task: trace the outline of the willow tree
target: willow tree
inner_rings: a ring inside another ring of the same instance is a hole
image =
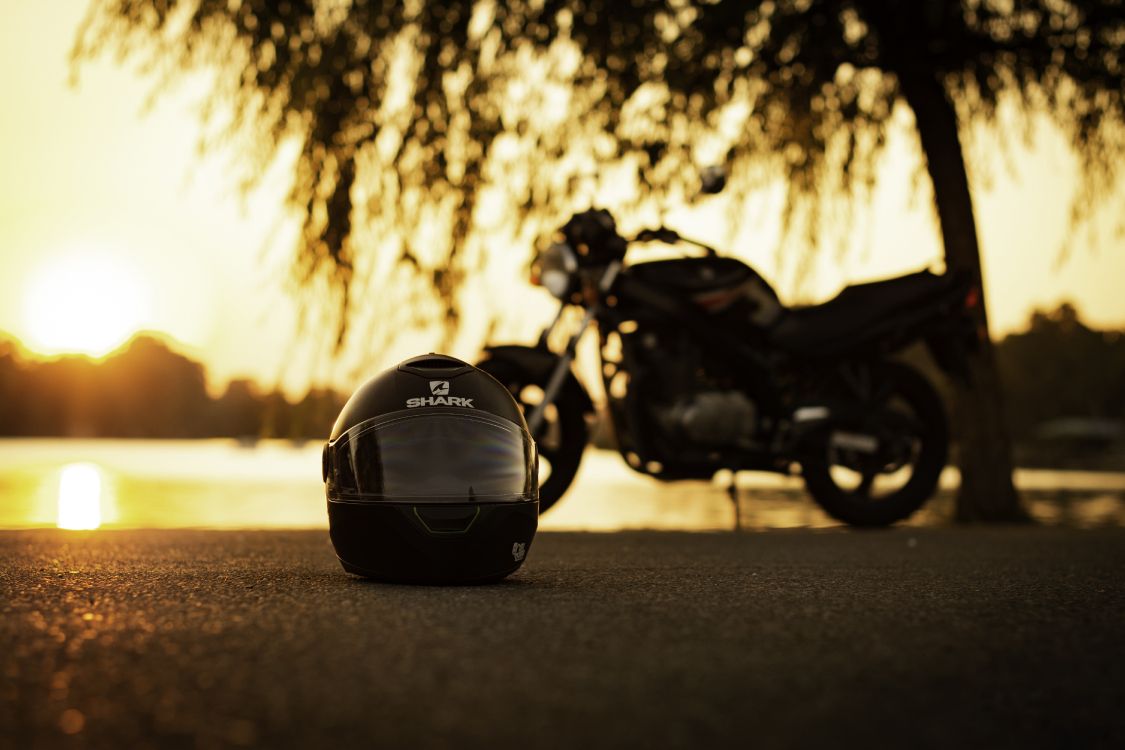
[[[911,110],[929,177],[948,267],[981,278],[981,263],[962,138],[969,125],[1000,125],[999,111],[1009,106],[1029,117],[1043,112],[1069,137],[1083,175],[1074,213],[1076,220],[1115,184],[1115,165],[1125,151],[1122,124],[1124,12],[1120,0],[916,0],[666,0],[528,0],[524,2],[412,0],[94,0],[76,45],[76,61],[110,49],[167,79],[202,69],[215,77],[205,118],[216,136],[235,142],[248,184],[291,142],[297,149],[290,202],[304,223],[294,265],[303,279],[328,278],[341,297],[341,332],[347,327],[349,292],[376,279],[413,290],[412,316],[436,316],[455,327],[461,284],[488,257],[481,228],[525,243],[597,190],[596,165],[616,164],[635,171],[645,199],[676,200],[694,164],[723,152],[736,198],[773,174],[788,186],[784,225],[815,239],[827,231],[829,217],[870,191],[896,106]],[[954,411],[962,446],[958,517],[963,520],[1016,520],[1023,515],[1011,478],[1011,459],[983,305],[979,322],[985,341],[971,360],[972,384],[956,386]]]

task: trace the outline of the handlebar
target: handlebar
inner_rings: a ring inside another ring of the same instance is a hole
[[[687,243],[703,249],[709,258],[719,255],[715,249],[704,243],[684,237],[674,230],[663,226],[642,230],[632,240],[618,234],[615,221],[611,213],[603,209],[590,209],[573,215],[560,230],[568,244],[576,250],[578,256],[589,258],[593,265],[613,259],[624,259],[628,242],[647,242],[656,241],[668,244]]]
[[[676,231],[665,227],[642,229],[631,241],[636,242],[649,242],[654,241],[669,244],[673,244],[680,241],[680,236]]]
[[[703,249],[708,257],[714,257],[719,254],[716,249],[702,242],[684,237],[674,230],[666,227],[662,227],[644,229],[637,233],[630,241],[635,242],[660,242],[668,244],[687,243]]]

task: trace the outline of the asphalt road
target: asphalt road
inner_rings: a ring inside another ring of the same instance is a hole
[[[868,533],[847,532],[539,534],[524,570],[506,583],[485,587],[433,588],[379,585],[348,576],[338,567],[325,532],[101,531],[87,534],[49,531],[0,532],[0,747],[67,747],[596,747],[1125,747],[1125,530],[905,529]]]

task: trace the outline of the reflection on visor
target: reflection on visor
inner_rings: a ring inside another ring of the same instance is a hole
[[[506,420],[480,414],[442,413],[413,414],[357,425],[330,446],[331,456],[329,486],[341,494],[374,499],[408,498],[416,502],[447,499],[497,501],[530,499],[534,451],[526,432]]]

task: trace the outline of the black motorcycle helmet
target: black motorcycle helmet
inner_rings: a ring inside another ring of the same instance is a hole
[[[331,539],[345,571],[385,581],[423,583],[469,583],[502,579],[522,566],[538,524],[537,453],[519,406],[507,389],[488,374],[458,359],[435,353],[412,358],[366,382],[347,402],[335,424],[322,456]]]

